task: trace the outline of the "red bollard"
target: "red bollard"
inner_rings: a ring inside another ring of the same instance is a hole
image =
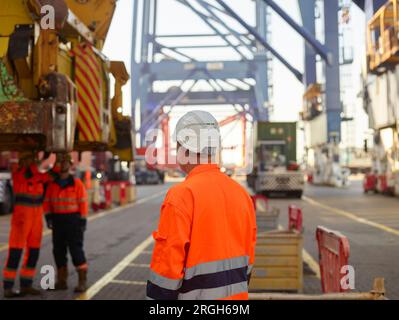
[[[268,212],[268,198],[262,195],[258,194],[251,196],[251,198],[256,212],[257,206],[257,201],[259,200],[263,202],[264,202],[266,212],[267,210]]]
[[[111,207],[112,203],[112,187],[110,183],[106,182],[102,185],[104,185],[105,205],[106,209],[107,208]]]
[[[121,182],[120,185],[120,205],[125,205],[127,202],[126,188],[126,184],[125,182]]]
[[[341,287],[341,280],[344,275],[341,272],[342,267],[348,265],[350,249],[348,239],[340,233],[319,226],[316,231],[316,235],[319,251],[319,262],[321,278],[322,289],[324,293],[335,293],[348,291]]]
[[[378,181],[379,179],[378,184],[379,188],[378,188],[381,193],[387,193],[388,191],[388,185],[387,176],[385,175],[380,175]]]
[[[363,188],[365,193],[369,192],[370,191],[377,191],[377,180],[378,182],[377,176],[371,173],[367,173],[369,174],[366,174],[363,182]]]
[[[289,231],[295,230],[300,233],[302,233],[303,229],[303,219],[302,210],[294,205],[290,205],[288,209],[288,227]]]

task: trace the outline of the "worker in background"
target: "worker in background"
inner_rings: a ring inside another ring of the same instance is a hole
[[[87,271],[88,267],[84,251],[84,233],[86,229],[86,220],[88,213],[88,201],[87,192],[81,180],[71,175],[70,170],[73,164],[72,159],[69,154],[65,154],[60,163],[60,174],[58,178],[50,184],[46,192],[44,203],[45,216],[48,228],[52,230],[53,252],[54,257],[57,268],[57,280],[55,286],[55,290],[66,290],[68,287],[67,282],[68,274],[67,263],[68,265],[67,250],[70,252],[73,264],[77,270],[79,282],[74,292],[85,292],[87,284]]]
[[[186,114],[177,123],[175,134],[177,142],[177,160],[182,170],[188,174],[184,182],[172,187],[168,192],[162,205],[158,230],[153,233],[155,244],[152,257],[150,277],[147,283],[147,298],[152,299],[231,299],[244,300],[248,299],[248,285],[252,266],[254,262],[254,253],[256,238],[256,218],[252,201],[250,197],[242,186],[221,172],[216,159],[220,151],[220,135],[218,123],[209,112],[194,111]]]
[[[41,244],[43,224],[43,201],[46,184],[56,177],[58,169],[57,165],[47,173],[41,173],[38,168],[37,153],[33,152],[25,152],[19,154],[19,163],[12,168],[13,191],[15,198],[9,238],[9,246],[8,255],[3,273],[4,298],[10,298],[28,295],[39,295],[40,291],[32,287],[33,279],[35,275]],[[20,272],[20,280],[21,290],[18,292],[13,290],[14,283],[17,275],[17,271],[23,250],[25,250],[23,262]]]

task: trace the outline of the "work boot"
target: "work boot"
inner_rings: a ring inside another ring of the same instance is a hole
[[[68,288],[67,282],[68,274],[68,270],[66,266],[64,267],[58,268],[57,273],[57,280],[55,286],[55,290],[67,290]]]
[[[36,296],[41,295],[41,291],[32,287],[33,286],[29,286],[27,287],[21,287],[20,295],[23,296],[31,295],[32,296]]]
[[[19,292],[15,291],[12,289],[4,289],[4,298],[8,298],[6,299],[12,298],[16,298],[21,296],[21,294]]]
[[[87,270],[85,269],[79,269],[77,270],[78,274],[78,285],[75,289],[74,292],[81,293],[81,292],[85,292],[87,288]]]

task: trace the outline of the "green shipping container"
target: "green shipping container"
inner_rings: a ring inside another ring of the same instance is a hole
[[[275,142],[279,144],[283,145],[285,155],[287,160],[287,164],[290,162],[296,162],[296,148],[297,122],[255,122],[254,127],[255,148],[257,148],[261,142]],[[257,153],[255,151],[255,156]]]

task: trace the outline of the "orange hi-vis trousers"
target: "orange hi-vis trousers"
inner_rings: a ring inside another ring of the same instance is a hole
[[[26,287],[30,286],[34,277],[36,265],[39,257],[42,236],[43,224],[42,226],[43,212],[42,206],[36,207],[16,206],[12,217],[10,234],[9,239],[9,250],[6,265],[3,271],[3,276],[4,288],[12,288],[14,284],[18,267],[24,248],[25,252],[22,266],[20,273],[21,286]]]
[[[25,251],[22,267],[20,271],[21,287],[27,287],[31,286],[35,273],[36,265],[39,258],[43,227],[43,207],[44,185],[52,180],[52,173],[40,173],[36,165],[32,165],[18,170],[14,170],[12,175],[15,200],[15,206],[11,221],[11,228],[9,238],[9,252],[3,272],[3,281],[5,289],[12,288],[14,284],[18,268],[23,251]]]

